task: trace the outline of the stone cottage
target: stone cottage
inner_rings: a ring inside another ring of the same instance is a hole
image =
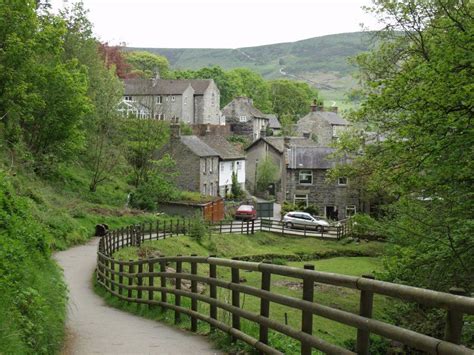
[[[150,118],[169,121],[175,119],[190,124],[203,124],[220,125],[225,124],[220,111],[220,93],[218,88],[212,79],[174,80],[133,78],[135,79],[124,79],[124,96],[122,101],[119,105],[118,110],[124,115],[129,115],[133,114],[141,118]]]
[[[312,139],[319,147],[328,147],[340,137],[341,133],[349,127],[349,123],[337,113],[337,107],[330,107],[328,111],[314,103],[311,107],[311,112],[297,121],[296,128],[297,135]]]
[[[168,153],[174,161],[175,160],[177,170],[179,175],[176,180],[177,185],[181,190],[199,192],[203,195],[217,196],[219,191],[219,154],[213,149],[206,144],[198,136],[180,136],[179,125],[171,125],[171,134],[169,142],[163,146],[157,154],[159,158]]]
[[[200,140],[216,151],[219,155],[219,196],[226,197],[231,192],[232,182],[232,174],[236,173],[237,181],[243,191],[245,189],[246,167],[246,160],[245,155],[241,149],[226,140],[227,139],[221,135],[214,135],[209,134],[199,137]]]
[[[249,137],[253,141],[261,137],[261,131],[266,129],[268,125],[269,119],[266,114],[263,113],[253,106],[253,99],[246,97],[238,97],[234,99],[222,109],[222,113],[225,118],[227,124],[231,125],[231,132],[236,135],[241,135]]]
[[[301,203],[305,205],[311,204],[315,205],[319,208],[320,214],[334,220],[343,219],[354,214],[359,210],[360,202],[358,189],[354,187],[346,177],[340,177],[334,182],[326,180],[328,170],[332,168],[337,164],[343,164],[348,162],[342,161],[337,162],[330,156],[335,152],[334,148],[294,145],[289,147],[288,152],[288,162],[286,172],[286,200],[295,203]]]

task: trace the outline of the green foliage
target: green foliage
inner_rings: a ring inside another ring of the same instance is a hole
[[[238,180],[236,172],[233,171],[232,174],[232,179],[231,192],[232,198],[237,199],[242,197],[243,195],[243,191],[239,183],[238,184]]]
[[[319,207],[313,204],[309,204],[308,206],[303,202],[296,203],[292,203],[287,201],[284,201],[282,205],[281,212],[282,218],[284,214],[285,214],[292,211],[301,211],[309,213],[312,215],[320,215],[320,212]]]
[[[188,124],[185,122],[180,122],[180,134],[183,135],[191,135],[193,134],[192,127]]]
[[[195,240],[198,244],[202,244],[203,238],[207,235],[209,235],[209,230],[208,225],[204,219],[203,218],[202,213],[198,212],[196,212],[196,213],[190,222],[189,237]]]
[[[269,185],[276,182],[278,178],[278,166],[274,162],[269,159],[265,159],[258,164],[257,171],[257,177],[256,190],[259,192],[264,192],[268,190]]]
[[[380,228],[388,238],[385,280],[445,291],[454,286],[462,287],[471,292],[474,288],[474,260],[471,255],[474,247],[474,203],[472,187],[474,132],[472,124],[474,97],[472,87],[472,53],[474,42],[473,6],[470,2],[412,1],[397,2],[381,0],[376,2],[372,12],[386,21],[387,29],[382,35],[382,42],[376,51],[358,56],[354,61],[359,67],[361,107],[351,118],[359,128],[341,142],[343,154],[353,155],[352,174],[366,182],[365,196],[381,196]],[[410,310],[398,309],[396,313],[402,316],[404,323],[417,327],[418,319],[431,317],[429,310],[414,308]],[[442,331],[440,323],[433,321],[437,325],[428,333],[436,335]]]
[[[2,296],[2,301],[0,305],[0,348],[6,353],[47,354],[57,352],[61,345],[63,334],[63,325],[65,314],[65,299],[66,290],[58,268],[50,258],[48,246],[51,236],[44,227],[32,218],[27,201],[16,196],[4,173],[0,171],[0,292]]]
[[[289,117],[294,122],[296,122],[298,118],[309,112],[311,101],[318,96],[318,92],[305,83],[301,82],[286,80],[275,80],[270,82],[271,110],[279,117],[288,119]]]
[[[230,135],[232,136],[227,137],[227,140],[232,143],[239,143],[243,145],[247,145],[250,143],[248,137],[246,136],[234,135]]]
[[[175,199],[179,196],[179,193],[174,182],[176,178],[177,174],[174,162],[169,155],[165,155],[163,158],[157,161],[152,161],[150,170],[147,174],[147,178],[139,184],[132,196],[130,203],[132,207],[150,211],[155,211],[160,201],[167,201]]]
[[[152,78],[159,74],[160,78],[167,79],[171,78],[171,75],[169,67],[169,63],[166,57],[145,51],[133,51],[129,52],[125,52],[125,58],[127,62],[131,65],[132,70],[131,74],[146,78]]]

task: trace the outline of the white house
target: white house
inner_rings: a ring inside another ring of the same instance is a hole
[[[219,195],[225,197],[231,192],[232,180],[233,171],[236,174],[238,183],[243,191],[245,188],[246,164],[245,155],[236,147],[227,141],[225,137],[218,135],[208,135],[200,137],[200,139],[219,154]]]

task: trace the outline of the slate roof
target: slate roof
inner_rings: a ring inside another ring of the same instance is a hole
[[[229,142],[227,140],[225,137],[218,135],[207,135],[198,138],[210,147],[217,152],[222,160],[230,160],[245,159],[245,156],[241,150]]]
[[[321,147],[305,147],[298,146],[290,148],[288,164],[289,169],[329,169],[335,166],[336,160],[330,158],[330,155],[335,152],[335,148]]]
[[[181,136],[180,139],[181,143],[185,145],[196,155],[200,157],[219,156],[219,154],[213,149],[201,140],[199,137],[190,135],[192,136]]]
[[[349,125],[350,123],[346,120],[334,112],[318,111],[314,112],[309,113],[298,121],[298,123],[300,122],[313,121],[317,120],[319,118],[326,120],[329,124],[334,125]]]
[[[271,129],[281,129],[281,125],[276,115],[272,114],[268,114],[266,115],[269,119],[268,127]]]
[[[284,145],[284,137],[264,137],[262,139],[272,146],[281,153],[283,153],[285,148]],[[314,146],[317,144],[316,143],[309,139],[302,137],[289,137],[290,141],[289,142],[290,147],[293,146]]]
[[[264,114],[260,110],[253,106],[251,99],[244,97],[236,97],[222,109],[223,115],[231,117],[235,115],[235,111],[244,111],[248,112],[251,116],[265,119],[269,119],[268,115]]]
[[[155,79],[132,78],[134,79],[124,79],[124,95],[178,95],[183,94],[186,89],[190,86],[194,89],[194,95],[203,95],[211,83],[212,79],[175,80]]]

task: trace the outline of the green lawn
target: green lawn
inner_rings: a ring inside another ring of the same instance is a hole
[[[308,238],[283,237],[269,233],[257,233],[253,235],[214,235],[206,237],[200,245],[188,237],[175,237],[164,240],[143,243],[141,248],[126,248],[115,253],[114,258],[128,260],[160,254],[170,256],[179,254],[184,255],[194,254],[203,255],[216,254],[222,257],[237,256],[244,259],[260,260],[265,259],[295,267],[302,267],[306,264],[314,264],[316,270],[356,276],[376,272],[382,269],[381,259],[377,256],[382,252],[383,244],[378,242],[344,244],[337,241],[325,241]],[[315,284],[315,302],[346,311],[357,313],[359,304],[359,291],[329,285]],[[320,317],[314,316],[314,334],[329,342],[341,345],[356,338],[356,329]],[[302,299],[302,285],[300,280],[273,275],[271,282],[271,292]],[[301,328],[301,312],[288,307],[272,303],[269,317],[297,329]],[[114,298],[107,296],[108,303],[148,317],[173,323],[173,312],[159,312],[140,305],[131,306]],[[300,352],[300,346],[298,342],[276,332],[272,332],[270,338],[271,345],[288,354],[296,354]],[[240,271],[241,282],[249,286],[259,288],[261,283],[261,274],[257,272]],[[241,294],[241,307],[256,314],[260,313],[260,300],[255,297]],[[251,351],[244,343],[230,344],[228,337],[216,336],[214,340],[226,351],[242,350]],[[242,319],[242,329],[258,339],[258,326],[249,321]],[[382,297],[375,297],[374,316],[381,318],[386,300]],[[232,296],[229,290],[218,288],[218,299],[229,304]],[[218,267],[218,278],[231,281],[230,269],[226,267]],[[220,320],[230,324],[231,318],[227,311],[218,310],[218,316]],[[209,271],[208,266],[200,263],[197,273],[206,277]],[[208,315],[209,309],[207,304],[199,302],[199,311]],[[199,331],[207,335],[209,328],[206,324],[200,324]],[[190,323],[187,317],[182,317],[181,327],[188,328]],[[190,264],[183,263],[183,272],[190,272]],[[188,299],[183,298],[183,302],[188,308],[190,303]],[[168,302],[174,302],[173,295],[168,295]],[[160,294],[155,292],[154,299],[160,299]],[[363,256],[336,256],[338,255],[365,255]],[[176,268],[172,262],[168,267]],[[106,295],[99,288],[99,294]]]

